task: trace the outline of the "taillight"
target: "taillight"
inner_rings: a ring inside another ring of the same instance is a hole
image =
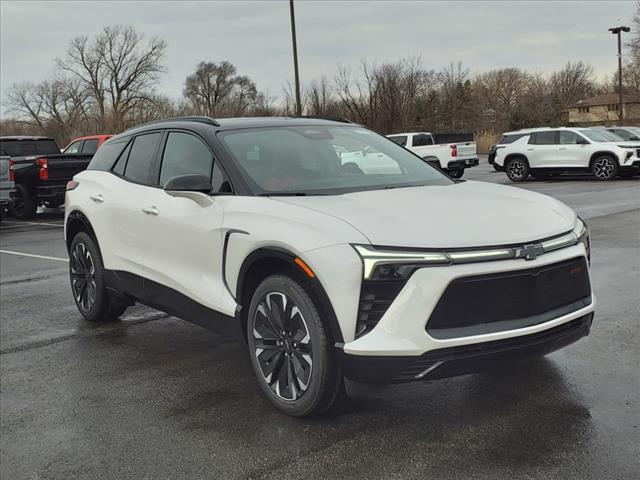
[[[37,163],[39,167],[39,178],[42,180],[48,180],[49,176],[48,171],[48,159],[46,158],[37,158]]]
[[[70,191],[75,189],[78,187],[79,183],[79,182],[72,180],[71,180],[67,182],[66,187],[66,191]]]
[[[10,181],[14,181],[15,183],[15,178],[14,161],[10,159],[9,162],[9,177]]]
[[[450,145],[451,151],[451,155],[452,157],[456,157],[457,155],[457,145],[453,144],[455,145]]]

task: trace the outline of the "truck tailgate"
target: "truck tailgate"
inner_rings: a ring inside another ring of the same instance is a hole
[[[92,155],[86,155],[81,154],[77,155],[48,156],[48,176],[50,180],[69,180],[76,174],[86,169],[92,158]]]
[[[465,157],[470,156],[474,157],[477,156],[477,152],[476,145],[473,141],[468,143],[460,143],[456,144],[457,146],[457,157]]]

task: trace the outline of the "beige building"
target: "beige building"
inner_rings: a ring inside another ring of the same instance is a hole
[[[568,108],[568,123],[574,125],[588,126],[591,125],[598,125],[617,124],[619,120],[619,95],[614,93],[597,96],[582,100],[573,105]],[[640,98],[629,95],[623,95],[623,104],[625,124],[634,125],[640,125]]]

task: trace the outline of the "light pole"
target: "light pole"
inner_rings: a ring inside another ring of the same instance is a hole
[[[295,90],[296,102],[296,114],[299,118],[302,114],[301,103],[300,95],[299,74],[298,68],[297,47],[295,21],[294,5],[293,0],[289,1],[290,6],[291,30],[292,36],[293,53],[294,69]]]
[[[622,64],[621,41],[621,32],[629,32],[631,28],[624,26],[619,26],[617,27],[613,27],[608,29],[612,34],[617,35],[618,55],[618,73],[619,107],[619,124],[621,127],[624,123],[623,116],[623,103],[622,80]]]

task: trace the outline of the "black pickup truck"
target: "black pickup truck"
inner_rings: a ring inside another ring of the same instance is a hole
[[[72,154],[62,154],[54,139],[47,137],[25,136],[0,137],[0,155],[10,156],[11,177],[15,180],[15,191],[10,207],[10,214],[16,218],[23,219],[32,218],[36,213],[38,206],[43,205],[50,208],[58,207],[64,203],[66,183],[76,174],[86,169],[93,155],[80,153]]]

